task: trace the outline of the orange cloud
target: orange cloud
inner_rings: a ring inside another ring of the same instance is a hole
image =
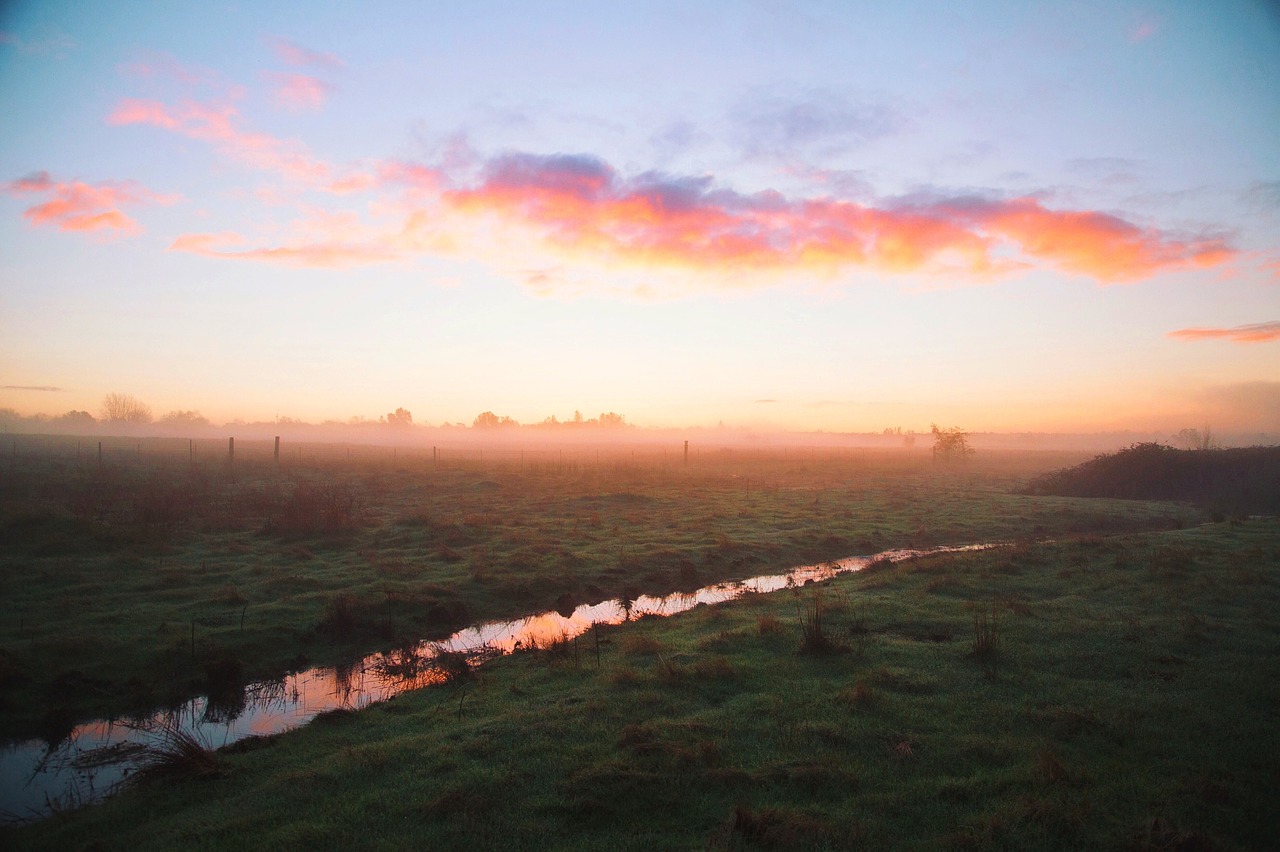
[[[1225,339],[1238,343],[1259,343],[1280,340],[1280,320],[1261,323],[1242,325],[1230,328],[1188,328],[1169,332],[1168,336],[1183,340]]]
[[[97,232],[107,235],[130,235],[140,233],[143,228],[119,207],[147,203],[172,203],[176,198],[155,194],[132,182],[108,182],[93,184],[78,181],[57,182],[46,172],[39,172],[4,185],[4,190],[13,195],[47,195],[49,199],[30,207],[22,214],[35,225],[52,227],[69,232]]]
[[[229,103],[209,104],[187,101],[175,109],[156,101],[123,99],[107,118],[112,125],[146,124],[175,132],[188,137],[215,143],[222,153],[255,168],[276,173],[286,178],[307,183],[323,183],[331,180],[331,166],[311,156],[303,146],[265,134],[245,131],[237,127],[238,111]]]
[[[1019,245],[1024,253],[1049,262],[1065,271],[1087,275],[1104,282],[1134,281],[1149,277],[1155,273],[1181,267],[1208,267],[1227,261],[1236,254],[1221,239],[1179,240],[1167,237],[1155,230],[1144,230],[1113,215],[1086,211],[1050,211],[1034,199],[1024,198],[987,205],[975,220],[983,229]]]
[[[301,74],[273,74],[269,76],[276,84],[274,98],[277,105],[284,109],[294,112],[309,110],[316,111],[322,107],[333,87],[318,78]]]
[[[553,244],[629,259],[697,269],[740,267],[839,269],[854,266],[898,273],[932,270],[987,275],[1026,265],[1000,257],[997,248],[1015,248],[1030,260],[1105,282],[1133,281],[1176,268],[1212,266],[1236,254],[1221,240],[1179,240],[1101,212],[1048,210],[1035,199],[995,200],[952,199],[911,206],[870,206],[827,198],[791,200],[771,191],[749,196],[711,187],[708,180],[646,175],[631,181],[622,181],[608,165],[592,157],[509,155],[491,162],[479,186],[444,192],[444,200],[457,212],[495,215],[537,229]]]

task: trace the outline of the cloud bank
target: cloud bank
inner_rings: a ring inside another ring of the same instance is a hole
[[[1242,325],[1229,328],[1213,327],[1200,327],[1180,329],[1168,333],[1168,336],[1182,340],[1223,339],[1238,343],[1262,343],[1280,340],[1280,320],[1260,323]]]
[[[303,143],[250,129],[232,99],[164,101],[128,98],[119,102],[107,118],[112,126],[146,126],[207,143],[222,156],[302,190],[324,193],[329,205],[305,204],[285,235],[266,244],[256,235],[225,230],[176,235],[169,249],[209,257],[313,267],[345,267],[432,254],[463,253],[489,259],[496,239],[503,245],[501,263],[522,270],[583,265],[641,275],[666,270],[719,280],[727,285],[798,273],[827,278],[858,270],[883,275],[927,274],[953,280],[987,280],[1045,268],[1107,284],[1141,281],[1163,273],[1221,265],[1239,254],[1222,236],[1168,232],[1107,211],[1051,208],[1039,198],[935,192],[921,197],[880,199],[860,191],[857,201],[838,195],[788,196],[773,190],[742,192],[710,176],[647,171],[628,175],[591,153],[547,154],[513,151],[484,159],[447,157],[438,164],[372,159],[344,169],[313,155]],[[128,183],[56,184],[43,173],[7,185],[9,193],[46,192],[50,200],[25,212],[31,221],[61,228],[134,233],[140,228],[120,207],[150,199],[142,189]],[[875,136],[889,131],[894,117],[864,107],[818,108],[806,104],[779,116],[776,109],[741,119],[777,118],[778,143],[790,145],[858,132]],[[294,110],[320,109],[330,87],[306,73],[271,74],[277,106]],[[294,67],[339,68],[339,59],[279,39],[273,45],[279,58]],[[333,196],[352,196],[344,209],[333,209]],[[542,280],[539,291],[554,289]]]

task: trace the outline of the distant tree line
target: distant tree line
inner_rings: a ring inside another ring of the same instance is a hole
[[[620,429],[628,427],[625,416],[614,412],[601,413],[597,418],[584,419],[580,411],[575,410],[573,419],[563,421],[552,415],[535,424],[528,424],[524,427],[548,430],[569,430],[579,428],[595,428]],[[476,417],[472,424],[473,427],[483,429],[522,426],[517,421],[507,416],[499,416],[490,411],[485,411]]]
[[[0,424],[51,426],[64,431],[90,430],[100,426],[122,426],[132,429],[148,426],[161,427],[165,430],[189,432],[212,428],[216,425],[197,410],[173,410],[156,419],[150,406],[136,397],[126,393],[113,392],[104,395],[96,417],[88,411],[72,410],[57,416],[36,415],[26,418],[13,409],[0,409]],[[552,415],[537,423],[523,424],[510,417],[485,411],[475,417],[469,427],[481,430],[518,427],[524,429],[553,430],[634,428],[623,415],[610,411],[593,418],[584,418],[580,411],[575,411],[571,419],[561,420]],[[384,427],[399,431],[428,424],[416,424],[412,412],[403,407],[399,407],[375,420],[356,416],[346,421],[328,420],[315,424],[287,416],[264,422],[249,422],[239,419],[231,421],[224,426],[243,427]],[[465,423],[444,423],[440,428],[467,428]]]

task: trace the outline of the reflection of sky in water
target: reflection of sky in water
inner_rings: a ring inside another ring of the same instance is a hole
[[[467,628],[440,642],[422,642],[415,647],[370,655],[348,666],[316,668],[246,687],[244,705],[210,706],[207,697],[196,698],[177,709],[130,723],[97,720],[79,726],[53,749],[40,740],[11,743],[0,748],[0,812],[6,821],[27,820],[50,814],[51,808],[89,803],[111,793],[136,765],[142,746],[158,744],[162,727],[172,724],[195,734],[214,749],[248,737],[279,733],[303,725],[322,712],[340,708],[358,709],[405,691],[443,682],[448,677],[430,661],[441,652],[461,652],[477,663],[488,657],[572,638],[588,631],[593,623],[616,624],[646,615],[670,616],[699,606],[720,603],[750,592],[770,592],[830,578],[838,573],[861,569],[877,558],[899,559],[924,553],[979,549],[982,545],[921,551],[888,551],[875,557],[854,557],[814,566],[803,566],[784,573],[707,586],[692,592],[659,597],[643,595],[626,605],[617,599],[578,607],[567,617],[552,610],[512,621],[490,622]]]

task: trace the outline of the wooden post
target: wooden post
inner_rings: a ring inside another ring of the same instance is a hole
[[[100,440],[98,443],[98,466],[101,470],[103,462],[102,443]]]
[[[432,455],[433,465],[437,463],[437,447],[433,445],[432,451]]]
[[[685,466],[687,467],[688,461],[689,445],[689,441],[685,439],[684,443],[683,456],[683,461]]]
[[[189,462],[194,463],[194,443],[193,439],[189,439]]]
[[[278,466],[280,459],[280,436],[275,436],[274,441],[274,461]]]
[[[234,460],[234,437],[229,437],[228,442],[228,465],[232,464]]]

